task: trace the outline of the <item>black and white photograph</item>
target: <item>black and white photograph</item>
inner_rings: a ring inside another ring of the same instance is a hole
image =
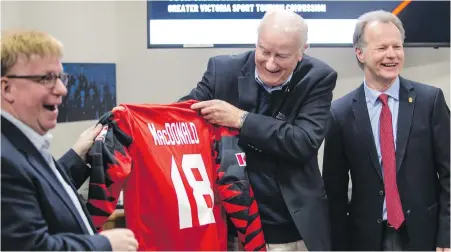
[[[68,92],[59,108],[58,123],[63,122],[69,122],[99,119],[100,116],[113,108],[116,104],[116,69],[115,64],[111,63],[63,63],[64,71],[69,74],[69,78],[67,86]]]

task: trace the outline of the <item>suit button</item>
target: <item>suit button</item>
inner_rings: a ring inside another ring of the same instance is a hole
[[[411,211],[409,208],[407,211],[406,209],[406,215],[409,216]]]
[[[384,221],[382,219],[378,219],[377,222],[379,224],[380,224]]]
[[[384,195],[384,191],[382,190],[380,190],[379,193],[380,196],[383,196]]]

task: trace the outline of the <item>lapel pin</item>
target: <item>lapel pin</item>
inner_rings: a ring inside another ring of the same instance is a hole
[[[412,103],[413,100],[412,97],[409,97],[408,100],[409,103]]]

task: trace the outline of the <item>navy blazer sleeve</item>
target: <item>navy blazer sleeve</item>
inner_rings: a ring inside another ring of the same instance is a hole
[[[37,199],[36,190],[37,184],[34,183],[32,178],[26,174],[23,170],[12,164],[2,157],[1,200],[1,232],[1,250],[29,250],[51,251],[62,250],[66,251],[70,250],[83,251],[103,251],[112,249],[110,244],[107,238],[101,235],[87,235],[66,233],[52,234],[48,227],[41,211],[41,207]]]
[[[331,224],[332,250],[337,251],[349,251],[348,225],[347,227],[348,212],[349,168],[350,166],[344,152],[343,138],[340,126],[338,121],[335,117],[333,110],[331,110],[325,143],[323,159],[323,172],[322,172],[325,188],[329,203],[329,212]]]
[[[333,71],[328,72],[322,71],[323,76],[317,79],[316,83],[308,83],[313,86],[307,98],[298,111],[294,123],[288,123],[284,121],[258,114],[250,113],[245,120],[241,130],[240,136],[257,147],[265,151],[275,153],[279,156],[300,162],[305,162],[315,156],[325,136],[331,101],[333,94],[332,92],[335,87],[337,78],[337,73]],[[308,84],[301,81],[300,85]],[[314,76],[310,80],[315,81]]]
[[[71,178],[74,185],[78,190],[90,175],[90,169],[82,159],[78,155],[73,149],[71,149],[67,152],[57,161],[59,166],[63,168],[68,176]]]
[[[435,100],[434,107],[432,113],[432,128],[434,153],[438,176],[440,181],[439,212],[439,226],[437,236],[437,247],[446,248],[450,248],[450,112],[445,100],[442,90],[438,89]]]

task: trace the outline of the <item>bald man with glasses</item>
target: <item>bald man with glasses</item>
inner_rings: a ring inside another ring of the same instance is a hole
[[[86,154],[92,145],[94,138],[100,131],[101,125],[91,127],[84,131],[71,149],[58,161],[54,160],[49,149],[52,137],[49,132],[57,125],[58,108],[67,92],[68,75],[63,72],[61,60],[63,47],[59,41],[45,33],[32,31],[6,33],[1,40],[1,194],[1,250],[40,250],[44,251],[65,250],[90,251],[127,250],[136,250],[138,244],[132,232],[127,229],[108,230],[98,234],[85,207],[80,201],[77,190],[87,178],[90,169],[85,163]]]

